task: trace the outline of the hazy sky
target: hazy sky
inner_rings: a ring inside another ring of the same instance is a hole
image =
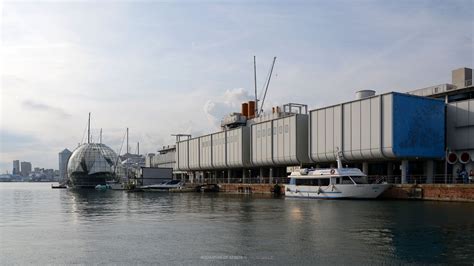
[[[133,153],[139,140],[142,152],[155,152],[159,146],[173,143],[172,133],[190,133],[194,135],[213,132],[224,114],[240,110],[240,103],[253,97],[253,56],[257,55],[259,92],[262,87],[273,57],[278,56],[265,107],[290,102],[305,103],[314,108],[353,99],[356,89],[373,89],[379,92],[404,91],[451,82],[451,70],[465,66],[473,68],[474,0],[460,1],[283,1],[117,1],[0,1],[1,15],[1,48],[0,173],[12,170],[12,160],[32,161],[33,167],[58,168],[58,152],[65,148],[74,149],[84,136],[88,112],[92,112],[93,139],[98,139],[99,129],[103,127],[103,142],[118,152],[126,127],[130,127],[130,140]]]

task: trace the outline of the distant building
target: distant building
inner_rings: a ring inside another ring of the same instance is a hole
[[[66,179],[67,177],[67,164],[72,152],[70,151],[67,148],[65,149],[59,153],[59,179],[62,180]]]
[[[21,162],[21,175],[23,176],[27,176],[31,173],[32,169],[32,164],[29,162]]]
[[[12,174],[15,175],[21,174],[20,173],[20,161],[18,160],[14,160],[13,163],[13,167]]]

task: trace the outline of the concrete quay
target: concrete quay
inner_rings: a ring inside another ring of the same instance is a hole
[[[474,202],[474,184],[395,184],[381,195],[379,199],[392,199],[415,200],[451,201],[458,202]],[[255,194],[271,194],[275,184],[247,184],[237,183],[223,184],[219,184],[221,192],[230,193]],[[283,196],[285,192],[283,184],[280,184],[281,189],[281,193]]]

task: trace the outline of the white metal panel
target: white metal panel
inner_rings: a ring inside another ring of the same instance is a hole
[[[264,165],[270,165],[273,163],[272,158],[272,134],[271,136],[272,128],[272,122],[270,121],[268,122],[262,123],[261,139],[264,144],[262,148],[264,148],[264,156],[262,157]]]
[[[297,123],[296,116],[292,116],[292,117],[287,118],[288,126],[288,135],[289,157],[287,157],[287,160],[292,163],[298,163],[297,152],[297,137],[296,133],[297,129]]]
[[[326,140],[325,135],[326,133],[325,128],[326,122],[325,109],[317,111],[317,126],[316,130],[317,134],[317,148],[316,157],[317,155],[316,161],[326,160],[324,159],[326,158],[321,157],[325,152],[325,144]]]
[[[282,118],[283,126],[283,137],[284,153],[282,159],[283,159],[281,163],[283,164],[286,162],[290,162],[291,151],[290,146],[291,148],[290,141],[289,129],[290,123],[290,118],[284,118],[283,120]]]
[[[317,162],[334,161],[335,159],[336,148],[342,149],[342,119],[342,105],[337,105],[314,111],[311,112],[311,117],[312,121],[311,128],[312,138],[311,159]],[[314,141],[315,136],[317,141]],[[316,145],[313,143],[316,142]]]
[[[371,104],[370,97],[369,99],[361,100],[360,103],[361,107],[360,114],[360,120],[361,124],[360,131],[360,153],[362,157],[363,158],[368,159],[370,158],[371,138],[371,112],[370,107],[371,109],[370,102]]]
[[[226,133],[225,131],[223,132],[215,133],[211,135],[212,139],[212,163],[213,167],[218,168],[223,168],[227,166],[226,159]]]
[[[178,169],[184,171],[186,171],[190,169],[188,165],[188,158],[189,160],[188,153],[188,142],[187,140],[185,141],[178,142],[177,148],[178,158]]]
[[[352,144],[351,157],[354,158],[361,158],[362,156],[360,152],[361,148],[361,101],[357,101],[355,102],[350,103],[351,107],[351,111],[352,115],[351,120],[352,120],[351,124],[352,128]]]
[[[212,161],[212,139],[211,135],[206,135],[208,136],[203,136],[199,138],[200,140],[200,168],[203,169],[211,169],[213,168]]]
[[[240,128],[228,130],[227,133],[227,167],[244,167],[249,166],[250,162],[250,127],[240,127]]]
[[[344,104],[342,105],[343,113],[343,124],[342,122],[343,127],[342,131],[343,137],[343,145],[342,149],[344,158],[349,159],[353,158],[352,157],[351,150],[352,152],[352,118],[351,120],[352,114],[352,109],[350,104]]]
[[[334,117],[334,111],[333,106],[329,108],[325,109],[326,113],[325,118],[326,121],[325,126],[325,137],[326,141],[325,142],[324,153],[324,157],[326,160],[330,160],[332,156],[327,156],[334,152],[334,122],[335,124]]]
[[[199,170],[200,168],[200,164],[199,155],[200,157],[199,150],[200,149],[199,142],[199,138],[193,138],[195,139],[190,139],[189,142],[189,167],[192,170]]]
[[[241,157],[242,152],[242,148],[241,144],[242,138],[241,139],[242,133],[241,128],[237,129],[229,130],[226,132],[227,138],[227,143],[226,141],[227,149],[226,147],[227,159],[227,164],[229,167],[233,167],[242,166]]]
[[[371,122],[371,128],[370,132],[371,138],[370,149],[371,158],[378,158],[383,157],[381,150],[381,143],[382,139],[381,132],[381,96],[377,97],[370,98],[371,104],[371,112],[370,116]]]
[[[284,128],[284,124],[283,119],[278,119],[273,121],[274,125],[276,125],[277,132],[275,137],[276,139],[275,144],[277,151],[273,157],[276,164],[283,164],[284,160],[283,158],[285,154],[285,149]]]
[[[252,134],[252,163],[256,165],[272,165],[272,156],[271,149],[272,151],[271,132],[271,127],[272,121],[267,121],[269,122],[265,122],[252,125],[251,136]],[[270,131],[270,135],[268,134]]]
[[[328,152],[334,156],[329,157],[328,155],[328,160],[334,161],[336,158],[336,152],[338,148],[341,152],[343,148],[342,143],[343,145],[342,134],[342,122],[343,124],[342,117],[342,107],[343,106],[339,105],[334,107],[334,118],[333,116],[334,122],[334,131],[333,129],[334,136],[332,149],[333,150]]]

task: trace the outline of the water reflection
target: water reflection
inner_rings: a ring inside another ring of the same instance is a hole
[[[0,186],[0,227],[2,240],[0,244],[0,258],[5,259],[1,264],[48,264],[96,264],[100,263],[125,264],[211,264],[217,261],[201,260],[202,256],[242,256],[246,261],[221,261],[251,264],[261,263],[263,257],[273,264],[409,264],[464,264],[474,262],[474,223],[470,215],[474,212],[474,204],[396,201],[344,201],[281,199],[244,195],[188,193],[128,193],[121,191],[108,191],[82,190],[78,191],[42,189],[37,188]],[[57,255],[58,245],[61,252]]]

